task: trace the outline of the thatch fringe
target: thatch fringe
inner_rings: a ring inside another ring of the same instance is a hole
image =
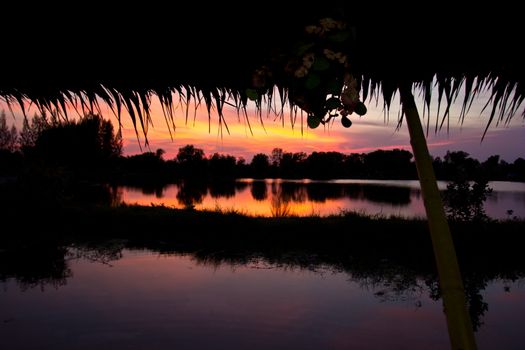
[[[122,125],[122,110],[127,111],[137,135],[145,136],[145,144],[148,145],[148,130],[153,124],[150,108],[152,97],[156,96],[161,105],[165,122],[172,138],[176,131],[175,111],[178,107],[173,97],[178,96],[185,123],[189,123],[190,105],[194,105],[193,118],[195,122],[197,109],[203,100],[207,111],[210,130],[212,117],[217,117],[221,136],[224,128],[228,134],[229,130],[223,111],[225,105],[234,106],[241,121],[241,115],[251,129],[247,111],[248,99],[244,91],[237,89],[200,87],[187,85],[158,89],[122,89],[100,84],[84,90],[64,90],[44,95],[16,90],[2,91],[1,96],[9,108],[16,103],[26,118],[27,103],[35,105],[41,112],[55,112],[66,121],[69,117],[67,108],[73,108],[79,116],[101,112],[101,102],[108,106],[117,119],[119,126]],[[461,124],[469,112],[475,98],[482,92],[489,91],[491,96],[482,110],[491,109],[482,138],[484,137],[490,126],[502,123],[507,125],[518,112],[525,98],[525,89],[524,84],[491,74],[484,76],[460,76],[452,78],[438,75],[433,79],[415,82],[412,87],[423,96],[423,117],[427,117],[426,128],[428,133],[430,125],[430,107],[433,89],[437,90],[437,110],[434,123],[434,133],[442,130],[445,124],[448,132],[451,106],[456,101],[463,88],[464,94],[459,117]],[[272,113],[284,122],[284,112],[286,103],[290,106],[290,126],[294,128],[297,118],[297,107],[284,86],[277,86],[255,102],[260,123],[264,126],[263,110],[266,109],[266,116]],[[383,96],[385,111],[390,110],[392,101],[399,87],[395,84],[375,81],[366,77],[361,77],[361,89],[363,98],[370,102],[379,95]],[[520,115],[525,119],[525,109]],[[402,114],[397,121],[402,124]]]

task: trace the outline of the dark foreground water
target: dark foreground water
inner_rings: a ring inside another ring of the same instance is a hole
[[[12,258],[27,263],[9,267],[9,259],[4,258],[0,286],[0,347],[7,350],[24,349],[333,349],[447,349],[449,340],[434,275],[381,261],[373,265],[325,263],[314,256],[283,256],[276,258],[237,255],[224,257],[220,253],[166,254],[145,250],[122,249],[118,248],[58,248],[34,259],[17,256]],[[502,279],[497,272],[485,273],[480,271],[466,281],[480,349],[523,349],[525,342],[525,279]]]
[[[352,211],[374,215],[412,217],[425,217],[423,202],[418,180],[330,180],[326,181],[269,179],[261,180],[244,179],[236,182],[204,183],[193,183],[189,182],[156,187],[130,187],[122,186],[117,189],[123,202],[130,204],[153,205],[162,205],[179,208],[189,207],[212,210],[218,209],[225,211],[234,210],[245,214],[265,217],[295,215],[301,216],[318,215],[323,216],[341,213],[343,211]],[[496,181],[488,183],[493,190],[485,203],[485,209],[489,217],[497,219],[508,219],[514,217],[525,218],[525,183]],[[446,189],[446,182],[439,181],[439,186],[442,190]]]

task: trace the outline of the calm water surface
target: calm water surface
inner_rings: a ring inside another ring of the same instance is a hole
[[[65,256],[65,264],[55,276],[43,280],[11,277],[0,283],[0,335],[2,349],[279,349],[448,349],[448,338],[440,300],[431,299],[430,285],[422,279],[400,271],[378,275],[338,270],[321,264],[307,268],[255,259],[245,263],[226,263],[190,255],[163,255],[149,251],[125,250],[108,259],[91,253],[79,253],[70,249]],[[477,336],[481,349],[523,349],[525,338],[523,318],[525,314],[525,280],[508,281],[496,279],[487,282],[479,292],[488,309],[484,313]]]
[[[389,180],[338,180],[322,181],[300,180],[258,180],[244,179],[236,182],[215,184],[188,184],[172,185],[156,188],[143,188],[123,187],[119,188],[123,202],[131,204],[135,203],[143,205],[164,205],[179,208],[191,206],[197,209],[222,210],[235,210],[249,215],[268,216],[281,216],[291,214],[302,216],[338,214],[342,211],[355,211],[369,214],[392,215],[407,217],[425,217],[421,193],[418,181]],[[503,219],[515,216],[525,218],[525,183],[503,182],[492,182],[488,184],[494,190],[485,203],[486,214],[493,218]],[[446,187],[446,182],[439,182],[439,186],[443,191]]]

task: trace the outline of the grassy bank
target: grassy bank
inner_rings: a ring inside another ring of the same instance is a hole
[[[173,209],[164,207],[123,206],[116,207],[100,206],[73,206],[54,208],[24,206],[16,208],[5,207],[3,211],[6,216],[1,236],[2,245],[15,244],[26,241],[62,241],[114,239],[124,239],[137,242],[165,242],[183,247],[191,247],[236,250],[298,250],[329,254],[338,253],[366,254],[366,259],[377,259],[394,256],[398,259],[408,259],[432,264],[432,250],[426,220],[374,217],[350,213],[326,217],[296,217],[274,218],[250,217],[232,213]],[[502,260],[521,259],[521,248],[525,242],[525,221],[514,220],[471,223],[450,223],[460,258],[466,262],[498,264]]]

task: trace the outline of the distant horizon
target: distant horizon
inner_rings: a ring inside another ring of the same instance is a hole
[[[362,149],[346,150],[331,150],[327,149],[317,150],[310,150],[306,151],[301,149],[297,150],[284,148],[277,146],[267,150],[253,153],[248,153],[244,151],[237,153],[228,151],[226,147],[207,147],[203,148],[198,144],[173,141],[173,147],[168,147],[169,151],[162,147],[153,147],[158,143],[150,141],[150,148],[143,146],[141,151],[136,141],[123,145],[123,156],[130,156],[139,155],[148,152],[155,152],[159,149],[164,150],[163,159],[170,160],[176,157],[179,149],[187,145],[191,145],[195,147],[203,150],[206,157],[210,157],[214,154],[227,155],[233,156],[238,159],[243,157],[248,164],[255,154],[261,153],[271,155],[273,148],[281,148],[283,152],[292,153],[303,152],[307,154],[314,152],[338,152],[344,154],[365,154],[380,150],[387,151],[397,149],[406,150],[413,154],[413,150],[410,146],[402,145],[396,145],[385,147],[377,147],[379,148],[367,147]],[[508,163],[512,163],[519,158],[525,159],[525,154],[518,155],[513,158],[505,157],[502,153],[492,152],[486,153],[486,156],[476,156],[476,154],[467,150],[456,147],[447,148],[443,145],[437,143],[429,145],[430,153],[433,158],[439,157],[443,159],[447,152],[457,152],[462,151],[468,153],[470,157],[478,160],[482,162],[486,160],[491,156],[496,155],[500,156],[500,160],[504,160]],[[439,153],[432,152],[437,149]]]
[[[188,144],[204,150],[206,156],[216,153],[227,154],[245,158],[248,163],[254,154],[261,153],[270,154],[273,148],[281,148],[287,152],[304,152],[308,154],[314,152],[368,153],[379,149],[388,150],[397,148],[412,151],[405,123],[396,131],[399,103],[398,99],[394,99],[390,113],[390,120],[385,118],[382,101],[367,101],[368,113],[362,117],[350,115],[353,125],[348,129],[343,128],[337,120],[324,130],[322,126],[314,130],[307,128],[305,114],[301,131],[301,113],[297,113],[294,127],[292,128],[289,111],[285,111],[283,120],[273,114],[266,115],[266,108],[262,113],[262,124],[252,104],[248,106],[249,123],[233,107],[225,106],[224,119],[228,124],[229,133],[224,125],[221,135],[216,111],[212,111],[211,121],[204,105],[199,106],[194,119],[194,106],[190,105],[188,120],[186,125],[186,107],[176,104],[174,113],[176,126],[175,132],[168,130],[161,107],[157,99],[153,97],[151,107],[152,125],[148,129],[149,150],[144,144],[144,138],[138,124],[140,145],[130,117],[124,110],[122,114],[123,155],[132,155],[161,148],[165,151],[165,159],[171,159],[176,156],[178,149]],[[463,151],[482,162],[492,155],[499,155],[502,160],[511,163],[518,158],[525,158],[525,119],[517,114],[508,125],[491,125],[481,143],[481,139],[489,116],[487,110],[482,111],[488,97],[487,92],[474,101],[470,112],[466,117],[462,125],[459,119],[461,104],[457,102],[451,106],[448,133],[446,119],[441,130],[435,133],[435,125],[441,123],[441,116],[436,121],[437,103],[431,104],[429,130],[427,140],[431,156],[443,158],[447,151]],[[117,130],[118,121],[109,107],[101,103],[102,116],[112,121]],[[12,105],[15,126],[20,130],[22,125],[23,116],[19,106]],[[0,102],[0,110],[5,110],[9,124],[13,123],[10,111],[5,102]],[[33,106],[25,113],[30,117],[38,110]],[[69,116],[77,116],[76,111],[72,108]],[[421,113],[422,102],[418,100],[418,107]],[[421,121],[426,128],[427,117]]]
[[[284,113],[284,121],[271,115],[267,119],[263,111],[262,125],[254,109],[248,111],[250,126],[242,118],[239,123],[237,112],[232,108],[226,107],[224,114],[230,133],[223,127],[223,134],[221,138],[217,117],[213,115],[209,122],[207,112],[202,105],[198,112],[194,123],[191,106],[187,126],[182,116],[177,118],[177,128],[172,141],[162,114],[152,109],[155,127],[148,130],[148,138],[151,152],[159,148],[166,151],[165,158],[170,159],[176,156],[178,149],[188,144],[203,149],[207,156],[214,153],[227,154],[244,158],[249,162],[256,153],[270,154],[273,148],[281,148],[287,152],[304,152],[308,154],[314,152],[368,153],[377,150],[405,149],[412,152],[408,133],[405,123],[397,130],[397,101],[393,101],[389,116],[390,120],[386,119],[380,101],[377,108],[374,102],[367,103],[368,111],[367,115],[360,117],[354,114],[350,116],[353,126],[345,130],[337,120],[329,128],[307,129],[305,114],[301,134],[300,112],[292,129],[289,113]],[[436,109],[431,109],[431,118],[427,140],[431,156],[443,158],[447,151],[465,151],[472,157],[482,161],[493,155],[500,155],[501,159],[511,163],[518,158],[525,158],[525,120],[517,115],[509,125],[491,125],[482,143],[481,141],[488,117],[486,112],[480,113],[486,101],[482,100],[473,103],[471,111],[461,126],[459,119],[459,107],[457,103],[451,108],[450,127],[447,134],[446,122],[441,130],[436,133],[435,128]],[[126,116],[123,123],[124,155],[133,155],[149,150],[142,145],[141,152],[134,129]],[[252,137],[249,127],[253,130]]]

